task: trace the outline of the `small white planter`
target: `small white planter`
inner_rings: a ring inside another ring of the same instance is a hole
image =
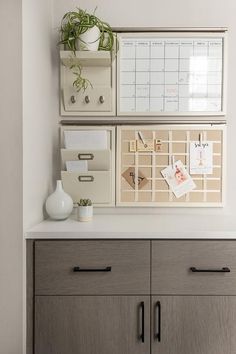
[[[91,221],[93,217],[93,206],[78,206],[77,210],[77,214],[78,220],[84,222]]]
[[[80,35],[79,39],[77,39],[77,46],[78,50],[83,51],[83,50],[90,51],[97,51],[99,46],[100,31],[98,27],[96,26],[95,26],[90,29],[89,29],[84,33]]]

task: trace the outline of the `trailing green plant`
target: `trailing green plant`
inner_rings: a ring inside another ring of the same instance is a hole
[[[78,49],[77,46],[77,40],[84,42],[80,39],[80,35],[84,33],[95,26],[99,28],[100,32],[98,50],[112,51],[114,44],[116,35],[113,33],[112,29],[109,24],[99,19],[95,14],[97,8],[95,8],[93,14],[89,14],[86,10],[83,10],[77,7],[77,11],[71,11],[66,13],[63,17],[61,23],[60,31],[61,37],[59,44],[63,44],[68,46],[68,48],[74,52]]]
[[[82,68],[80,64],[76,64],[78,65],[73,65],[69,68],[74,71],[73,72],[73,73],[76,77],[76,78],[73,83],[73,87],[75,87],[77,92],[80,92],[82,89],[84,93],[88,87],[94,88],[93,87],[91,83],[88,79],[82,77]]]
[[[92,206],[92,201],[89,199],[80,199],[79,204],[78,202],[78,206]]]
[[[63,17],[61,22],[60,33],[60,42],[57,44],[62,44],[66,46],[70,50],[73,52],[74,56],[76,56],[76,50],[78,50],[77,44],[80,40],[80,48],[82,43],[86,47],[86,43],[79,37],[84,33],[95,26],[99,28],[100,34],[97,40],[99,41],[98,50],[109,51],[112,53],[112,51],[116,51],[115,45],[116,34],[112,30],[109,24],[99,19],[95,14],[97,7],[91,15],[85,10],[78,8],[77,7],[77,11],[71,11],[66,13]],[[80,63],[69,66],[75,76],[75,79],[72,85],[76,88],[77,92],[84,91],[89,87],[93,88],[91,82],[87,79],[83,77],[82,72],[82,67]]]

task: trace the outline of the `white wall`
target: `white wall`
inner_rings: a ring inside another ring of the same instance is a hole
[[[0,138],[0,164],[1,168],[0,179],[0,354],[22,354],[22,248],[23,240],[22,217],[22,88],[22,61],[21,57],[22,49],[21,16],[21,0],[9,0],[7,1],[0,1],[0,41],[1,45],[0,70],[0,80],[1,84],[0,95],[0,117],[1,121]]]
[[[229,60],[228,97],[228,112],[227,116],[228,124],[228,153],[227,192],[227,206],[223,209],[204,209],[199,210],[187,209],[161,209],[154,211],[160,213],[177,213],[181,214],[192,213],[203,213],[226,214],[233,213],[236,197],[235,179],[236,175],[236,166],[234,156],[235,147],[236,117],[235,91],[236,73],[236,23],[235,19],[236,7],[236,0],[230,0],[225,1],[219,0],[171,0],[167,1],[153,0],[144,1],[138,0],[121,0],[117,1],[105,0],[98,1],[92,0],[80,0],[80,2],[73,0],[53,0],[54,28],[58,27],[61,19],[64,13],[74,9],[78,6],[92,12],[97,5],[98,7],[96,14],[108,22],[114,27],[217,27],[228,27],[229,31]],[[55,107],[55,115],[59,118],[57,104]],[[57,79],[54,75],[54,87],[58,85]],[[137,209],[129,212],[138,212]]]
[[[50,0],[23,0],[23,112],[24,172],[24,226],[25,230],[37,223],[43,220],[43,207],[45,200],[52,188],[54,155],[53,157],[53,146],[55,143],[56,130],[52,114],[52,70],[53,66],[52,61],[52,52],[51,48],[52,44],[52,4]]]
[[[52,46],[54,46],[54,42],[52,38],[52,4],[51,0],[23,0],[23,12],[22,10],[23,24],[23,224],[24,232],[29,228],[44,219],[44,202],[48,195],[52,190],[54,182],[55,160],[54,151],[58,151],[57,130],[57,122],[53,120],[52,110],[53,104],[53,90],[52,86],[53,70],[55,66],[52,61]],[[23,253],[24,262],[23,265],[23,334],[23,353],[25,353],[26,337],[26,266],[25,244],[24,242]],[[21,352],[16,350],[13,354],[18,354]]]

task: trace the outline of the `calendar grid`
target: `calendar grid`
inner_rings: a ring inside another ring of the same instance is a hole
[[[217,38],[196,38],[192,39],[180,38],[175,39],[167,38],[148,38],[122,38],[121,43],[120,66],[120,112],[128,112],[138,113],[145,112],[211,112],[220,112],[222,105],[223,82],[222,78],[223,68],[223,40],[221,37]]]

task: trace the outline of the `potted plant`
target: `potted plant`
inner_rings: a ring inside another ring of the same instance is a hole
[[[60,33],[61,39],[59,44],[63,44],[67,48],[73,52],[74,56],[76,55],[76,50],[99,51],[101,50],[113,52],[116,35],[113,32],[109,24],[98,18],[95,14],[96,8],[92,14],[77,7],[77,11],[68,12],[63,16],[60,29]],[[85,91],[89,86],[92,87],[91,82],[82,76],[82,67],[80,63],[69,66],[76,78],[73,84],[78,93],[81,90]]]
[[[80,199],[79,203],[78,204],[77,212],[78,220],[81,221],[88,221],[92,220],[93,214],[93,207],[92,203],[90,199]]]
[[[90,14],[86,11],[79,8],[75,11],[67,12],[62,19],[60,31],[61,35],[61,40],[59,43],[65,45],[74,52],[77,50],[100,50],[111,51],[113,48],[115,40],[115,35],[112,30],[109,24],[105,22],[98,18],[95,14],[96,8],[92,14]]]

